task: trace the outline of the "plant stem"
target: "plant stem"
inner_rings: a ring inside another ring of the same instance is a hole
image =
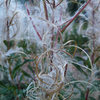
[[[93,33],[92,38],[93,42],[92,40],[92,45],[93,49],[91,57],[92,64],[94,64],[95,51],[95,30],[94,32],[95,26],[94,27],[95,21],[95,10],[93,9],[92,12],[92,28],[93,26],[92,31],[92,35]],[[91,4],[92,8],[93,8],[93,3]]]
[[[64,28],[60,31],[63,32],[64,32],[67,27],[71,24],[80,13],[84,10],[91,0],[88,0],[86,4],[77,12],[73,18],[69,21],[65,27],[62,27]]]
[[[68,64],[66,64],[65,69],[64,76],[66,76]]]
[[[89,87],[86,92],[86,95],[85,100],[88,100],[89,92]]]
[[[48,20],[48,14],[46,2],[47,1],[43,0],[44,11],[45,13],[46,20]]]
[[[32,23],[33,27],[37,34],[40,40],[42,40],[42,38],[39,32],[38,32],[36,27],[33,21],[31,15],[30,17],[30,12],[26,4],[25,3],[26,10],[27,8],[27,13]]]

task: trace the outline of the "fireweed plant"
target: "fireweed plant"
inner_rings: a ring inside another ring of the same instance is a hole
[[[79,33],[83,33],[84,34],[85,32],[85,36],[86,34],[89,38],[90,42],[89,46],[92,52],[91,56],[92,62],[93,64],[95,61],[95,55],[98,50],[99,50],[100,40],[99,35],[100,37],[99,31],[99,27],[98,29],[99,24],[99,20],[98,16],[100,7],[100,0],[98,0],[95,2],[92,0],[91,1],[86,9],[86,13],[85,14],[81,14],[81,16],[83,16],[85,20],[85,22],[84,23],[81,21],[82,22],[78,25],[80,26],[79,29]],[[82,29],[83,24],[84,24],[86,23],[88,24],[88,28],[84,31]]]
[[[91,1],[86,9],[87,18],[85,15],[84,17],[85,19],[88,23],[88,27],[84,32],[82,29],[82,25],[85,23],[80,23],[79,31],[80,29],[79,33],[80,32],[88,36],[89,40],[89,47],[91,51],[90,50],[91,60],[93,65],[93,69],[92,69],[97,77],[98,77],[98,76],[100,72],[100,66],[99,68],[100,62],[100,35],[99,31],[100,31],[98,27],[99,27],[99,20],[98,16],[100,9],[100,0],[98,0],[95,2],[92,0]],[[95,79],[98,80],[98,79],[99,78]]]
[[[28,29],[28,27],[26,31],[26,29],[27,25],[23,22],[25,22],[25,13],[21,4],[15,0],[0,0],[0,22],[1,20],[0,29],[0,100],[23,100],[25,97],[25,93],[27,86],[28,83],[26,82],[29,81],[30,83],[30,79],[32,82],[34,75],[32,78],[30,74],[26,73],[25,68],[25,66],[29,66],[28,67],[28,71],[30,68],[30,72],[32,75],[33,71],[31,65],[34,65],[30,62],[34,60],[32,59],[28,59],[32,57],[34,52],[35,52],[36,47],[32,41],[31,42],[31,46],[29,41],[26,42],[25,40],[22,40],[26,38],[24,36]],[[28,55],[31,51],[31,57],[28,56]],[[2,78],[1,79],[1,74],[4,77]],[[24,68],[21,67],[24,65]],[[27,62],[29,62],[28,65],[27,64]],[[23,26],[24,24],[24,28]],[[33,49],[34,47],[34,51]],[[27,20],[26,21],[27,23]],[[32,49],[29,49],[30,48]],[[29,78],[26,78],[27,77]],[[23,84],[24,83],[26,84]],[[24,33],[24,35],[23,34]]]
[[[100,18],[99,20],[98,16],[100,9],[100,0],[98,0],[95,2],[92,0],[88,7],[87,8],[87,13],[91,15],[88,15],[91,17],[87,18],[87,19],[89,23],[89,27],[87,28],[87,32],[86,33],[90,39],[91,40],[90,43],[90,47],[92,52],[91,55],[92,62],[93,64],[97,64],[98,69],[100,68],[98,67],[99,65],[97,61],[99,60],[96,60],[100,58],[99,57],[100,53],[99,55],[100,47],[100,35],[99,31],[100,31],[98,27],[99,27],[99,22]]]
[[[63,44],[63,37],[62,32],[64,35],[64,32],[66,29],[86,7],[90,2],[92,0],[89,0],[81,6],[75,14],[74,16],[73,16],[62,24],[61,23],[60,21],[63,19],[62,16],[62,12],[60,12],[60,16],[56,19],[56,15],[57,11],[62,4],[62,5],[64,1],[62,0],[57,1],[55,0],[43,0],[40,2],[40,6],[42,2],[43,4],[45,18],[38,17],[38,19],[46,23],[46,26],[48,30],[44,29],[47,31],[42,34],[37,30],[35,23],[34,25],[34,20],[32,20],[32,15],[30,14],[30,10],[26,3],[25,5],[29,18],[32,23],[34,29],[38,37],[41,42],[43,50],[43,53],[39,56],[37,57],[36,64],[36,81],[31,82],[27,89],[27,96],[29,99],[38,100],[58,100],[59,98],[59,96],[61,96],[63,100],[69,99],[72,95],[72,94],[67,97],[67,98],[60,94],[60,91],[64,89],[67,85],[79,82],[79,83],[83,82],[82,83],[88,84],[96,89],[94,85],[86,81],[78,80],[80,81],[72,81],[68,83],[66,80],[67,66],[68,68],[69,63],[73,63],[79,65],[87,70],[89,70],[91,73],[92,76],[94,74],[92,70],[93,68],[93,67],[90,56],[86,53],[86,51],[76,45],[68,45],[72,42],[75,42],[72,40],[70,40]],[[91,67],[91,69],[85,66],[73,61],[72,59],[76,51],[76,48],[79,49],[85,53],[89,60]],[[75,47],[75,51],[73,55],[69,54],[71,53],[66,52],[65,48],[66,46],[73,47]],[[89,95],[88,88],[87,90],[85,100],[89,99],[88,98],[88,93]],[[35,15],[34,17],[36,17]],[[61,39],[58,39],[59,38]]]
[[[79,17],[82,17],[82,19],[77,22],[79,25],[80,26],[76,29],[80,30],[78,32],[80,35],[75,34],[77,35],[74,38],[78,36],[79,36],[76,41],[82,39],[81,34],[80,33],[87,35],[89,39],[88,44],[89,44],[88,46],[90,50],[88,50],[88,54],[91,55],[91,60],[93,65],[92,70],[95,74],[88,78],[90,78],[90,81],[88,81],[94,84],[98,84],[98,88],[99,86],[100,83],[99,82],[100,71],[99,67],[100,63],[100,44],[99,40],[100,42],[99,35],[100,35],[99,32],[99,28],[96,26],[99,26],[99,17],[98,19],[97,14],[99,14],[100,5],[100,1],[99,0],[95,1],[97,2],[91,1],[89,4],[85,11],[86,12],[81,13]],[[79,54],[78,56],[75,56],[75,57],[77,60],[82,62],[89,67],[90,65],[86,62],[88,62],[88,59],[86,57],[80,58]],[[75,8],[75,5],[80,4],[79,3],[80,1],[77,2],[77,4],[76,3],[75,1],[74,4],[72,2],[74,1],[69,1],[72,3],[69,5],[74,5]],[[99,92],[100,94],[100,90],[98,89],[98,92],[96,92],[97,95],[94,97],[98,97],[97,96],[98,94]],[[88,90],[87,88],[87,94],[91,93],[90,92],[89,88]],[[87,47],[82,47],[83,48],[87,51]],[[75,23],[76,21],[72,24],[76,24],[76,26],[79,26]],[[97,100],[99,99],[99,97],[97,98],[95,99]],[[84,25],[86,26],[84,29]],[[75,30],[74,28],[74,32],[76,32]],[[69,12],[72,13],[74,12]],[[87,30],[82,30],[85,29]],[[69,35],[72,36],[74,35]],[[69,9],[71,9],[70,7]],[[88,28],[87,26],[88,24]]]
[[[68,91],[68,95],[66,97],[67,90],[66,90],[68,85],[69,86],[76,83],[82,83],[86,84],[86,86],[91,87],[96,90],[98,89],[92,84],[90,80],[86,80],[86,81],[82,80],[68,81],[67,78],[68,69],[70,68],[71,64],[76,64],[78,65],[90,74],[91,78],[93,74],[94,76],[93,68],[93,64],[91,60],[91,58],[87,53],[87,52],[78,46],[77,47],[77,43],[73,40],[70,40],[65,43],[63,41],[65,31],[68,27],[77,17],[86,7],[90,4],[91,0],[87,0],[76,12],[73,17],[67,18],[66,19],[66,15],[64,15],[66,4],[65,6],[66,2],[65,0],[40,0],[40,5],[37,6],[39,7],[33,7],[33,4],[31,0],[28,1],[30,2],[26,2],[24,6],[26,10],[26,12],[24,12],[24,10],[17,9],[17,8],[21,8],[17,2],[13,0],[7,0],[0,2],[0,6],[4,6],[6,16],[5,20],[6,22],[4,26],[6,26],[6,33],[4,40],[6,39],[7,47],[4,53],[1,49],[0,53],[3,54],[0,58],[0,59],[3,58],[3,60],[7,60],[4,58],[8,57],[13,54],[23,54],[21,55],[25,56],[20,59],[25,61],[16,67],[12,68],[8,60],[4,63],[0,62],[2,63],[0,64],[4,66],[4,64],[8,66],[10,65],[9,69],[10,79],[13,85],[18,84],[13,81],[17,80],[15,76],[18,72],[19,71],[16,72],[16,69],[19,69],[21,65],[22,66],[27,62],[31,62],[34,60],[33,59],[29,60],[32,56],[34,59],[35,71],[34,72],[35,76],[33,80],[29,85],[26,90],[26,94],[28,99],[33,100],[65,100],[70,99],[73,95],[73,87]],[[35,55],[26,52],[24,48],[22,52],[16,45],[16,47],[10,48],[10,42],[8,42],[12,39],[18,39],[22,37],[23,37],[24,40],[24,32],[27,38],[27,39],[31,40],[31,39],[35,40],[38,46],[41,49],[40,52]],[[81,50],[87,57],[89,60],[91,68],[88,67],[75,61],[74,58],[77,49]],[[73,55],[68,52],[67,53],[66,47],[74,47],[75,49]],[[88,100],[89,94],[89,89],[86,87],[88,89],[87,90],[84,97],[86,99],[84,100]],[[12,9],[11,5],[16,5],[14,10]],[[25,20],[27,18],[26,23],[28,24],[23,24]],[[65,94],[61,92],[65,90]],[[20,98],[17,95],[17,100]],[[17,60],[12,64],[14,65],[16,61]],[[13,73],[12,72],[12,69],[14,70]],[[15,95],[16,97],[16,93],[14,93]],[[25,75],[29,76],[28,74]],[[32,9],[34,8],[35,10]]]

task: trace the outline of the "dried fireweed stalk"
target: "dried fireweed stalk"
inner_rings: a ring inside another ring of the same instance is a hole
[[[64,0],[58,0],[60,1],[54,0],[43,0],[43,2],[41,0],[40,4],[40,6],[42,2],[43,4],[44,5],[42,5],[44,9],[44,15],[45,19],[39,16],[38,19],[44,21],[46,25],[45,29],[43,28],[45,30],[39,31],[41,32],[39,33],[44,32],[44,33],[40,35],[44,37],[40,37],[38,33],[37,35],[40,39],[43,47],[44,51],[38,58],[37,56],[36,67],[36,83],[35,81],[31,82],[27,89],[27,96],[29,99],[38,100],[54,100],[58,99],[57,94],[58,96],[59,92],[64,86],[66,82],[65,79],[65,74],[67,69],[65,69],[68,63],[69,62],[74,63],[69,60],[68,57],[69,55],[69,58],[72,58],[72,55],[67,52],[66,51],[64,48],[67,44],[73,41],[73,40],[68,41],[68,42],[63,45],[63,42],[60,41],[60,45],[58,42],[58,38],[59,36],[61,41],[62,40],[63,41],[62,37],[63,37],[61,32],[64,32],[66,28],[70,25],[77,16],[81,13],[91,0],[89,0],[84,4],[83,4],[73,17],[68,21],[67,20],[64,24],[64,20],[66,19],[62,18],[62,11],[58,11],[58,9],[62,7],[63,5]],[[91,60],[88,54],[81,48],[75,45],[70,45],[83,51],[89,59],[92,68],[92,65]],[[32,15],[30,15],[28,6],[26,7],[29,18],[30,16],[30,21],[32,21]],[[81,65],[82,67],[87,69],[88,70],[92,72],[92,70],[83,65]],[[60,15],[61,16],[57,16],[57,20],[56,17],[56,13],[59,13]],[[62,28],[61,24],[61,20],[64,26],[63,28]],[[48,40],[51,42],[45,42],[45,40],[48,41]],[[41,26],[41,30],[42,28],[44,26]],[[55,40],[55,36],[56,38],[56,43]],[[90,82],[89,84],[91,84]],[[33,27],[34,29],[34,26]]]
[[[28,33],[28,35],[29,39],[30,37],[36,40],[39,46],[41,46],[42,50],[40,51],[42,51],[41,55],[36,58],[36,63],[35,61],[36,67],[36,76],[35,74],[36,80],[32,82],[31,82],[27,88],[27,98],[35,100],[57,100],[58,98],[59,91],[65,87],[67,85],[68,85],[75,82],[71,82],[66,84],[65,75],[66,77],[67,67],[68,63],[74,63],[81,66],[83,68],[92,72],[93,73],[91,69],[86,67],[87,66],[81,65],[71,60],[72,59],[74,54],[72,55],[67,52],[66,51],[65,47],[74,47],[79,49],[84,52],[89,59],[92,68],[92,63],[90,58],[88,54],[81,48],[75,45],[67,45],[72,42],[74,40],[70,40],[64,44],[63,43],[63,36],[62,32],[66,31],[65,30],[75,19],[84,9],[89,3],[92,0],[89,0],[80,7],[73,17],[66,19],[66,17],[64,14],[66,5],[67,5],[65,0],[41,0],[40,3],[39,7],[34,7],[34,12],[32,9],[33,7],[26,3],[25,5],[26,9],[26,13],[24,10],[20,10],[17,3],[13,0],[6,0],[1,2],[0,1],[0,6],[5,9],[5,13],[1,13],[0,20],[4,21],[4,25],[1,26],[6,26],[6,29],[4,30],[0,28],[0,32],[3,32],[7,35],[0,34],[2,38],[1,39],[9,41],[12,39],[17,39],[26,38],[27,36],[23,38],[23,33]],[[0,59],[4,60],[10,55],[14,53],[19,53],[23,54],[28,57],[25,53],[21,52],[19,48],[11,49],[8,48],[7,52],[0,52]],[[89,85],[93,85],[91,83],[83,81]],[[26,21],[27,25],[22,24],[25,23],[24,20]],[[82,81],[75,81],[76,82],[84,82]],[[60,41],[58,41],[59,36],[60,37]],[[3,16],[7,16],[4,19]]]
[[[87,7],[86,9],[86,13],[87,17],[86,16],[84,17],[87,22],[88,20],[88,26],[86,30],[84,31],[82,29],[82,25],[85,23],[81,23],[80,28],[78,29],[82,30],[81,32],[86,35],[88,36],[90,41],[89,42],[89,47],[91,50],[91,56],[92,62],[95,66],[95,59],[100,55],[99,51],[100,45],[100,27],[99,29],[100,24],[100,20],[99,16],[100,10],[100,0],[95,0],[97,1],[92,0],[91,1]],[[98,61],[97,66],[99,66],[99,62]],[[94,68],[95,70],[95,67]]]

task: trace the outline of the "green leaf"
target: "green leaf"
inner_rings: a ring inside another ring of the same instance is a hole
[[[6,87],[6,84],[5,86],[1,80],[0,82],[0,87]]]
[[[0,96],[2,94],[6,94],[8,91],[8,89],[6,88],[0,88]]]
[[[20,78],[20,83],[23,79],[24,77],[23,73]]]
[[[5,40],[3,41],[5,45],[7,48],[7,49],[11,49],[9,48],[14,47],[15,43],[15,41],[14,40],[10,40],[10,41]]]
[[[100,56],[99,56],[95,59],[95,63],[100,60]]]
[[[88,22],[87,21],[85,22],[84,23],[82,27],[83,30],[86,30],[88,26]]]
[[[18,42],[18,47],[22,47],[24,49],[28,48],[27,47],[27,43],[25,39]]]
[[[26,59],[24,62],[18,65],[13,69],[12,73],[13,79],[16,75],[16,73],[22,66],[28,62],[32,62],[34,60],[30,59]]]
[[[81,68],[82,67],[76,64],[73,64],[76,68],[86,76],[88,76],[86,72]]]
[[[32,78],[32,76],[23,70],[20,71],[24,74],[23,75],[27,77]]]
[[[11,90],[14,91],[18,88],[17,87],[13,85],[11,85],[7,87],[9,91],[10,90],[11,92]]]
[[[89,59],[85,59],[79,56],[76,56],[75,59],[79,61],[83,61],[81,62],[86,66],[88,66],[88,68],[92,68],[91,67]]]

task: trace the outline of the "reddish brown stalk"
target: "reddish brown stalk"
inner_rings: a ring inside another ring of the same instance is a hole
[[[93,63],[94,65],[94,61],[95,53],[94,50],[91,56],[92,65]],[[94,41],[93,40],[93,42],[94,42]]]
[[[55,0],[53,0],[53,8],[55,8]]]
[[[44,10],[46,19],[48,20],[48,14],[46,2],[47,1],[43,0]]]
[[[12,81],[13,81],[12,70],[10,66],[9,68],[9,74]]]
[[[68,24],[64,27],[62,27],[64,28],[59,30],[59,31],[64,32],[65,30],[74,20],[84,9],[89,3],[91,0],[88,0],[86,4],[79,10],[80,11],[76,13],[76,14],[72,19],[68,20],[61,25],[59,26],[62,26],[67,23]],[[55,45],[56,46],[58,40],[59,32],[57,32],[56,40]]]
[[[64,76],[66,76],[68,64],[66,64],[65,69]]]
[[[6,0],[6,8],[8,4],[8,0]]]
[[[72,92],[67,99],[64,100],[70,100],[70,99],[73,94],[73,89],[72,87]]]
[[[86,92],[86,95],[85,100],[88,100],[89,92],[89,87]]]
[[[48,1],[50,0],[46,0],[48,4],[52,5],[54,4]]]
[[[33,21],[31,15],[30,17],[30,13],[29,9],[28,9],[26,4],[25,3],[26,10],[27,8],[27,13],[32,23],[33,27],[37,34],[40,40],[42,40],[42,38],[39,32],[38,32],[36,27]]]
[[[54,31],[54,27],[52,27],[51,34],[52,34],[51,39],[51,48],[55,47],[54,46],[54,41],[53,43],[54,37],[54,33],[53,35]],[[53,51],[51,51],[50,58],[51,65],[53,62]],[[54,16],[54,12],[53,10],[52,19],[52,23],[54,23],[54,18],[55,20]],[[52,67],[50,70],[52,71]],[[54,4],[55,6],[55,1]]]
[[[9,41],[10,40],[9,35],[9,23],[7,18],[7,40]]]
[[[93,33],[92,37],[93,43],[92,41],[93,51],[91,57],[92,64],[94,64],[95,51],[95,38],[96,40],[95,34],[95,30],[94,32],[95,26],[94,27],[95,21],[95,10],[93,8],[92,13],[92,28],[93,26],[92,33]],[[93,7],[93,3],[91,3],[92,9]]]
[[[61,37],[59,26],[58,29],[56,37],[55,46],[55,48],[58,41],[58,40],[59,35],[62,42],[62,35]]]
[[[49,0],[46,0],[48,4],[50,4],[54,9],[55,7],[55,0],[52,1],[54,2],[49,2]]]
[[[56,27],[60,27],[64,25],[70,21],[72,19],[68,20],[60,25]]]
[[[6,30],[7,28],[6,32],[7,30],[7,35],[6,40],[9,42],[7,43],[8,45],[7,51],[8,50],[10,49],[9,45],[10,47],[9,40],[10,42],[10,38],[9,34],[10,36],[9,29],[10,25],[9,24],[8,11],[8,0],[6,0],[5,4],[6,2],[6,12],[7,16],[6,20],[7,18],[6,25]]]
[[[56,5],[54,6],[56,7],[60,5],[63,1],[64,0],[60,0],[60,2]]]
[[[73,56],[69,53],[64,50],[60,49],[59,48],[57,52],[61,51],[62,52],[68,55],[72,58]]]
[[[19,97],[17,96],[16,100],[19,100]]]
[[[78,11],[75,15],[68,23],[65,27],[62,27],[64,28],[60,31],[62,32],[66,31],[65,30],[75,19],[85,8],[89,3],[91,0],[88,0],[86,4]]]
[[[54,0],[53,3],[49,2],[49,0],[46,0],[48,3],[49,4],[53,6],[53,8],[55,8],[59,6],[63,1],[64,0],[62,0],[56,5]]]

